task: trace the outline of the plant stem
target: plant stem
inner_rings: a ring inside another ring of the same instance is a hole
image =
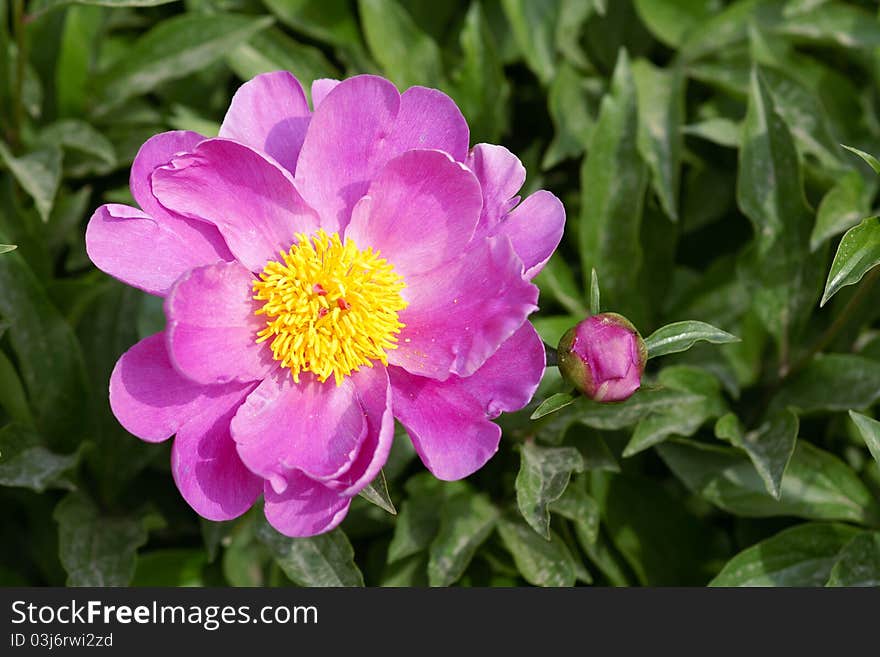
[[[795,363],[782,377],[784,379],[796,373],[802,369],[811,361],[814,356],[826,348],[846,325],[852,316],[865,299],[876,281],[880,275],[880,266],[875,266],[862,281],[856,292],[832,323],[818,338],[808,352]]]
[[[24,110],[23,93],[27,53],[26,52],[24,0],[12,0],[14,34],[16,45],[16,66],[13,93],[13,134],[14,146],[20,146],[24,123]]]

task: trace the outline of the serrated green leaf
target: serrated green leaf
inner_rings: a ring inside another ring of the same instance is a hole
[[[818,209],[816,221],[810,239],[810,248],[814,251],[824,242],[830,238],[849,229],[857,224],[869,213],[871,200],[875,190],[874,186],[866,185],[863,177],[857,171],[850,171],[838,180],[822,199]]]
[[[432,38],[418,27],[404,7],[391,0],[359,0],[358,5],[366,41],[370,51],[392,82],[402,89],[418,84],[430,87],[439,86],[443,76],[441,54],[439,48]]]
[[[856,536],[845,545],[838,555],[837,561],[831,570],[826,586],[833,587],[843,586],[848,587],[880,587],[880,532],[865,532]]]
[[[871,454],[879,466],[880,464],[880,422],[850,409],[849,415],[857,427]]]
[[[177,79],[199,70],[220,59],[236,46],[246,42],[258,32],[270,26],[274,22],[270,16],[255,17],[229,14],[184,14],[167,19],[139,38],[111,68],[99,76],[96,82],[99,89],[100,103],[99,112],[105,112],[131,97],[151,91],[164,82]]]
[[[521,521],[502,518],[498,523],[498,531],[504,545],[513,557],[519,571],[526,580],[533,585],[545,587],[569,587],[574,585],[576,576],[575,571],[574,558],[564,542],[555,533],[547,540],[539,536],[527,525]]]
[[[831,266],[820,304],[820,308],[843,287],[858,283],[867,272],[880,264],[880,217],[871,217],[865,219],[845,233],[839,245]]]
[[[603,293],[607,307],[614,307],[627,316],[634,316],[628,307],[639,297],[636,290],[642,255],[639,237],[645,187],[647,183],[647,170],[639,154],[637,145],[638,115],[635,86],[626,52],[621,51],[612,81],[611,92],[603,98],[599,116],[581,172],[581,190],[582,206],[578,233],[585,288],[591,286],[590,273],[593,267],[601,273]]]
[[[640,59],[633,62],[632,73],[637,93],[639,124],[638,140],[639,152],[651,171],[652,186],[659,199],[666,215],[676,222],[679,215],[678,204],[680,180],[682,143],[681,128],[684,118],[684,99],[686,79],[682,67],[675,65],[667,70],[653,66],[650,62]]]
[[[67,455],[54,453],[44,446],[38,434],[22,426],[11,424],[0,429],[0,485],[5,486],[28,488],[37,492],[42,492],[49,488],[73,489],[73,484],[63,475],[76,466],[80,458],[80,451]]]
[[[556,412],[572,404],[580,398],[580,394],[575,391],[570,392],[557,393],[544,400],[535,410],[530,417],[531,420],[537,420],[548,415]]]
[[[33,198],[37,211],[44,222],[48,221],[61,178],[62,153],[57,146],[51,146],[30,152],[19,157],[15,157],[1,141],[0,143],[0,159],[10,171],[22,188]]]
[[[870,493],[852,470],[835,456],[812,445],[800,438],[781,482],[779,500],[775,500],[767,491],[763,480],[748,457],[738,450],[687,441],[669,441],[657,447],[659,454],[677,477],[691,490],[725,511],[744,517],[792,516],[816,520],[837,520],[864,523],[876,522],[880,512]]]
[[[389,494],[384,473],[381,469],[377,477],[359,493],[360,496],[391,514],[396,516],[397,512]]]
[[[58,524],[59,538],[59,557],[68,575],[67,586],[128,586],[135,572],[136,550],[147,542],[149,528],[161,526],[161,520],[152,515],[139,514],[139,517],[113,517],[103,515],[91,500],[81,493],[70,493],[58,504],[53,515]]]
[[[354,560],[354,551],[345,533],[338,528],[328,533],[306,538],[293,538],[282,535],[262,519],[257,526],[257,538],[268,547],[275,561],[292,581],[302,586],[327,587],[339,586],[348,587],[358,587],[364,585],[363,575]]]
[[[428,569],[428,577],[431,586],[449,586],[461,577],[480,545],[488,538],[495,526],[498,518],[498,511],[486,496],[467,491],[457,494],[446,500],[442,509],[440,529],[430,546]]]
[[[728,562],[717,576],[710,582],[709,586],[820,586],[825,583],[842,549],[859,531],[847,525],[828,523],[808,523],[788,529],[741,552]]]
[[[779,501],[781,494],[781,484],[785,470],[794,452],[799,428],[799,420],[793,412],[787,409],[773,415],[754,430],[747,432],[743,431],[735,415],[729,414],[719,419],[715,427],[717,437],[725,439],[746,452],[763,480],[768,492]]]
[[[645,339],[645,343],[648,349],[648,359],[679,352],[685,351],[701,340],[715,344],[738,342],[739,338],[729,333],[704,322],[690,320],[666,325],[657,330]]]
[[[874,156],[863,151],[848,145],[842,144],[842,147],[858,156],[874,170],[880,176],[880,161]]]
[[[517,505],[523,517],[533,530],[549,541],[550,535],[550,504],[560,498],[568,485],[572,473],[583,472],[584,466],[582,455],[574,447],[541,447],[531,442],[522,445],[520,467],[515,483]]]

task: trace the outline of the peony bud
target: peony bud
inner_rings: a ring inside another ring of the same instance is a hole
[[[558,365],[563,378],[589,398],[603,402],[622,401],[628,398],[639,388],[647,359],[647,347],[634,325],[621,315],[614,313],[603,313],[589,317],[564,334],[558,345]]]

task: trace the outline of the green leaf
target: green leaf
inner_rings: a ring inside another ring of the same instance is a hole
[[[671,585],[702,585],[709,577],[719,553],[718,537],[711,527],[697,518],[659,482],[640,477],[592,473],[590,478],[591,492],[601,508],[602,524],[615,547],[619,550],[642,584],[654,586]]]
[[[34,427],[34,421],[22,383],[14,366],[4,352],[0,350],[0,407],[12,421],[27,427]],[[0,325],[0,339],[8,326],[5,323]]]
[[[776,32],[797,42],[824,44],[834,44],[845,48],[862,49],[871,49],[880,46],[880,26],[875,16],[862,9],[843,3],[829,3],[815,8],[808,13],[791,14],[776,27]]]
[[[814,251],[818,249],[820,245],[830,238],[849,229],[859,223],[870,212],[870,204],[876,188],[872,185],[866,185],[863,177],[857,171],[850,171],[840,178],[822,199],[818,209],[816,221],[810,239],[810,248]]]
[[[417,26],[405,8],[391,0],[359,0],[358,5],[366,41],[373,56],[391,80],[402,90],[414,85],[437,87],[443,78],[442,62],[439,48],[432,38]]]
[[[637,93],[639,122],[638,144],[640,153],[651,171],[652,184],[666,215],[676,222],[679,216],[678,203],[680,180],[682,143],[681,129],[684,119],[684,98],[686,78],[680,65],[666,70],[655,67],[650,62],[641,59],[633,62],[632,73]]]
[[[537,420],[545,416],[558,411],[575,402],[582,396],[576,390],[571,392],[557,393],[544,400],[535,410],[530,417],[531,420]]]
[[[575,281],[571,268],[559,252],[553,255],[533,281],[540,289],[542,295],[549,294],[561,305],[573,315],[577,317],[583,317],[588,312],[581,296],[581,292]]]
[[[29,7],[29,11],[34,14],[48,11],[73,4],[101,6],[114,8],[133,7],[151,7],[178,1],[176,0],[34,0]]]
[[[566,159],[579,157],[588,146],[594,126],[593,112],[587,87],[588,80],[569,64],[563,61],[550,85],[548,96],[548,108],[554,127],[554,136],[542,160],[542,169],[550,169]]]
[[[675,389],[651,389],[641,388],[625,401],[611,404],[596,402],[586,399],[580,400],[574,410],[577,414],[577,421],[592,428],[607,430],[616,430],[636,425],[640,420],[653,412],[660,412],[675,405],[698,402],[704,398],[700,395]]]
[[[743,551],[731,559],[711,582],[709,586],[820,586],[825,583],[842,549],[859,531],[846,525],[831,523],[807,523],[790,528]]]
[[[393,515],[398,514],[388,492],[387,483],[385,478],[384,471],[380,470],[376,478],[361,491],[359,495],[368,501]]]
[[[362,49],[361,35],[356,18],[356,14],[352,12],[350,0],[264,0],[264,4],[286,25],[313,38],[336,46],[358,55]]]
[[[791,332],[800,326],[814,302],[816,291],[813,276],[818,266],[818,257],[809,258],[809,233],[812,222],[805,203],[800,163],[790,130],[777,110],[767,85],[757,69],[753,69],[750,80],[748,109],[744,123],[737,184],[737,200],[742,211],[752,222],[755,236],[754,245],[746,257],[745,274],[753,295],[753,307],[768,330],[776,339],[781,352],[787,353]]]
[[[129,586],[135,571],[136,550],[146,543],[149,529],[162,525],[156,516],[140,514],[140,517],[112,517],[103,515],[91,500],[81,493],[70,493],[58,504],[53,515],[58,524],[60,560],[68,575],[67,586]]]
[[[575,524],[578,535],[589,545],[595,544],[599,533],[600,510],[597,501],[586,492],[584,476],[573,477],[562,496],[550,504],[550,510],[570,520]]]
[[[395,522],[394,534],[388,548],[387,563],[391,564],[427,549],[439,531],[441,510],[443,501],[456,494],[469,489],[463,482],[441,482],[427,472],[410,478],[404,486],[408,495],[404,500]]]
[[[721,117],[715,117],[691,125],[683,126],[682,131],[686,134],[696,136],[719,145],[731,148],[739,148],[741,142],[742,126],[739,124],[727,118]]]
[[[530,441],[522,445],[520,468],[516,478],[515,486],[518,507],[524,519],[535,531],[546,539],[550,540],[550,516],[549,505],[560,497],[568,485],[572,473],[584,471],[584,463],[581,455],[574,447],[540,447]]]
[[[820,307],[825,305],[841,288],[858,283],[865,274],[880,263],[880,217],[869,217],[845,233],[839,245],[830,269],[824,292],[820,303]]]
[[[156,550],[138,556],[134,577],[130,586],[149,587],[193,587],[204,586],[203,569],[207,564],[207,555],[202,549],[176,548]]]
[[[363,577],[354,560],[354,551],[344,532],[338,528],[328,533],[306,538],[292,538],[282,535],[264,521],[260,521],[257,530],[257,538],[268,547],[276,563],[291,580],[302,586],[325,587],[358,587],[364,585]]]
[[[880,398],[880,362],[854,354],[819,354],[801,371],[786,381],[771,403],[771,408],[776,410],[792,406],[804,413],[810,413],[820,411],[844,411],[854,408],[867,408]]]
[[[191,14],[172,17],[162,22],[138,39],[114,65],[97,78],[100,101],[99,111],[105,112],[131,97],[151,91],[164,82],[177,79],[198,71],[221,58],[230,51],[273,23],[273,18],[264,16],[258,18],[228,14]]]
[[[540,537],[527,525],[521,521],[504,518],[498,521],[498,531],[504,545],[514,558],[517,568],[526,580],[535,586],[550,587],[569,587],[575,585],[575,573],[574,558],[564,542],[553,533],[548,541]]]
[[[0,244],[0,254],[2,254],[10,252],[16,249],[18,245]]]
[[[14,424],[10,424],[0,429],[0,485],[7,486],[28,488],[37,492],[42,492],[49,488],[73,489],[73,484],[63,475],[76,466],[80,457],[80,451],[68,455],[56,454],[45,447],[37,434],[26,428]]]
[[[7,334],[17,359],[20,375],[25,385],[39,432],[46,438],[49,446],[60,451],[72,451],[78,447],[81,438],[93,428],[88,395],[89,385],[80,345],[70,327],[58,311],[50,302],[39,282],[17,251],[0,258],[0,315],[11,323]]]
[[[661,457],[679,479],[691,490],[725,511],[744,517],[792,516],[816,520],[837,520],[861,523],[877,522],[880,512],[870,493],[852,470],[835,456],[815,447],[801,438],[784,473],[780,488],[780,499],[776,500],[767,492],[765,483],[748,457],[739,450],[686,441],[667,442],[656,448]]]
[[[715,432],[718,437],[729,440],[733,445],[745,450],[765,484],[768,492],[778,501],[781,496],[781,484],[785,470],[794,452],[799,428],[799,418],[790,410],[786,409],[773,415],[754,430],[744,433],[736,416],[732,414],[725,415],[716,422]]]
[[[596,269],[592,268],[591,273],[590,296],[590,315],[596,315],[601,313],[601,306],[600,291]]]
[[[441,514],[441,522],[439,532],[431,544],[429,556],[428,574],[430,586],[449,586],[461,577],[480,545],[488,538],[495,526],[498,518],[498,511],[486,495],[466,491],[453,496],[445,501]]]
[[[623,452],[623,457],[630,457],[661,442],[674,435],[683,436],[691,436],[708,420],[724,413],[727,407],[721,396],[720,384],[714,376],[702,369],[686,366],[677,366],[664,369],[658,377],[659,385],[688,395],[694,395],[691,399],[659,408],[640,419],[632,435]]]
[[[4,144],[0,141],[0,158],[21,186],[33,199],[39,215],[44,222],[48,221],[61,178],[62,152],[55,146],[51,146],[30,152],[20,157],[14,157]]]
[[[677,47],[682,44],[686,35],[700,26],[705,20],[711,16],[716,4],[710,0],[635,0],[635,6],[641,19],[655,37],[668,46]]]
[[[876,462],[880,465],[880,422],[850,409],[849,414],[851,418],[856,425],[869,450]]]
[[[856,586],[865,587],[880,587],[880,532],[864,532],[854,537],[839,553],[837,561],[831,570],[826,586],[833,587],[852,587]]]
[[[874,156],[856,148],[843,144],[842,147],[851,152],[857,155],[865,162],[880,176],[880,161]]]
[[[336,66],[331,63],[320,49],[296,41],[276,27],[271,27],[257,33],[246,42],[239,45],[226,56],[226,62],[239,78],[246,81],[260,74],[281,70],[291,71],[303,84],[305,93],[310,97],[310,86],[307,81],[324,78],[339,78],[340,74]]]
[[[615,307],[628,316],[633,316],[627,305],[638,299],[637,283],[642,257],[639,234],[647,175],[637,147],[638,115],[635,86],[626,52],[621,50],[612,80],[611,92],[603,98],[598,119],[581,172],[581,191],[582,207],[578,230],[582,265],[585,276],[585,287],[591,286],[590,273],[592,268],[602,272],[602,285],[607,307]]]
[[[512,30],[513,36],[526,63],[542,83],[548,84],[555,74],[555,35],[560,5],[559,0],[549,0],[542,2],[534,2],[530,0],[502,0],[502,7]]]
[[[688,350],[699,341],[704,341],[716,344],[738,342],[739,338],[727,332],[703,322],[691,320],[666,325],[657,330],[645,339],[645,343],[648,349],[648,359]]]
[[[68,149],[73,149],[95,157],[108,166],[114,166],[117,161],[115,150],[112,143],[100,132],[84,121],[76,119],[65,119],[57,121],[43,129],[40,135],[40,141],[48,145],[56,144]]]
[[[459,39],[462,51],[461,67],[453,74],[454,92],[453,96],[467,119],[470,127],[472,143],[482,140],[496,142],[508,124],[510,89],[491,29],[479,2],[473,2],[468,10]]]

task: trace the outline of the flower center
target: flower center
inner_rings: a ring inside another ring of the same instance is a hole
[[[287,253],[280,252],[281,260],[269,262],[253,285],[254,299],[266,302],[255,314],[266,316],[266,327],[257,333],[257,343],[270,340],[274,359],[291,371],[294,381],[298,383],[300,372],[311,372],[322,382],[333,376],[338,386],[347,375],[364,365],[371,367],[375,359],[387,366],[386,351],[397,347],[397,335],[403,326],[397,314],[407,306],[400,293],[405,286],[402,277],[394,272],[393,266],[370,248],[361,251],[349,238],[343,243],[338,233],[328,234],[322,228],[312,238],[297,233],[297,241]]]

